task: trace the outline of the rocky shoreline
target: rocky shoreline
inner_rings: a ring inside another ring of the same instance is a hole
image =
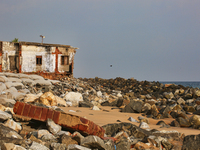
[[[87,79],[79,78],[63,78],[59,80],[49,80],[37,75],[32,75],[8,73],[0,73],[0,127],[0,144],[1,148],[6,150],[13,149],[21,150],[28,149],[45,149],[76,150],[103,149],[107,150],[112,149],[122,150],[129,149],[135,150],[144,149],[185,149],[200,149],[200,135],[190,135],[186,136],[182,133],[175,131],[160,131],[149,128],[149,122],[148,118],[152,118],[158,120],[158,125],[171,128],[170,126],[196,129],[200,134],[200,90],[197,88],[184,87],[180,85],[164,85],[158,82],[138,81],[134,79],[125,79],[121,78],[111,79],[91,78]],[[100,106],[108,106],[118,108],[121,112],[136,113],[142,113],[142,116],[135,118],[129,118],[130,123],[121,122],[102,126],[105,131],[105,135],[100,137],[95,135],[83,135],[77,130],[69,130],[60,126],[50,119],[44,122],[32,119],[28,120],[16,116],[12,109],[17,101],[50,109],[63,112],[59,107],[69,107],[73,106],[80,107],[87,107],[97,111]],[[168,124],[160,120],[166,118],[173,118],[172,122]],[[135,121],[140,122],[139,127],[131,123]]]

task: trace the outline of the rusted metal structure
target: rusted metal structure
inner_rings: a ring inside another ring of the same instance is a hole
[[[26,42],[21,42],[23,41],[16,43],[12,42],[0,41],[0,72],[15,72],[29,74],[37,74],[50,79],[56,79],[62,77],[69,76],[73,76],[74,60],[74,56],[77,48],[75,48],[69,45],[53,44],[42,43]]]

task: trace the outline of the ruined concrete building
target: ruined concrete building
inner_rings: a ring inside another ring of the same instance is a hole
[[[51,44],[42,43],[24,42],[20,42],[16,43],[12,42],[0,41],[0,72],[14,72],[30,74],[38,74],[50,79],[56,79],[60,77],[69,76],[73,76],[74,60],[74,56],[77,48],[75,48],[69,45]]]

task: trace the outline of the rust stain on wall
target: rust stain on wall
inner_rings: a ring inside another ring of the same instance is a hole
[[[0,72],[16,72],[30,74],[38,74],[46,78],[53,79],[54,79],[67,76],[73,76],[74,56],[77,48],[75,48],[69,45],[53,44],[42,43],[24,42],[14,43],[12,42],[0,41]],[[63,59],[69,59],[64,61],[69,63],[63,63]]]

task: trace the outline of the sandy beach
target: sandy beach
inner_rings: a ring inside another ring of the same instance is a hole
[[[127,119],[130,117],[131,117],[137,120],[138,116],[142,116],[142,117],[146,118],[146,117],[139,113],[123,113],[116,107],[103,106],[99,107],[102,110],[92,110],[91,108],[77,107],[60,107],[67,113],[68,113],[79,116],[84,117],[92,121],[98,125],[102,126],[108,124],[114,123],[127,122],[134,124],[138,126],[139,126],[140,123],[132,122]],[[170,124],[174,119],[173,118],[157,119],[147,118],[149,119],[149,123],[150,129],[164,130],[169,131],[175,130],[186,135],[195,135],[200,134],[200,130],[188,128],[170,127],[171,128],[162,127],[162,128],[158,125],[156,125],[158,121],[159,121],[163,120],[166,124]],[[76,112],[71,112],[74,111]]]

